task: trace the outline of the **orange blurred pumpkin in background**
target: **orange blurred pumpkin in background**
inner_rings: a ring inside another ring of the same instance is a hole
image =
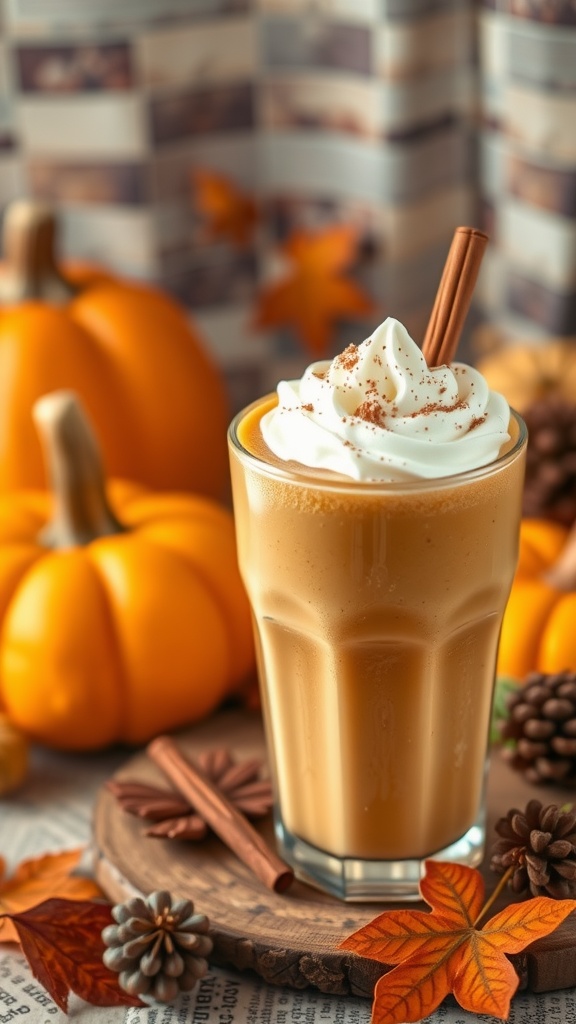
[[[529,672],[555,673],[567,670],[576,673],[576,526],[571,529],[547,519],[523,519],[520,532],[519,562],[503,620],[498,657],[498,675],[522,681]]]
[[[228,477],[226,438],[228,407],[223,380],[196,329],[181,307],[161,292],[150,287],[118,280],[102,271],[64,266],[62,273],[55,260],[55,217],[50,207],[30,201],[18,201],[6,210],[4,225],[5,260],[0,266],[0,490],[45,486],[45,477],[40,447],[31,416],[33,402],[46,393],[65,387],[78,393],[97,432],[108,473],[114,476],[135,479],[157,490],[183,490],[220,498],[226,493]]]
[[[46,452],[55,493],[28,491],[0,496],[0,701],[12,722],[33,739],[62,750],[98,749],[117,742],[140,744],[158,734],[194,722],[214,711],[226,696],[238,691],[254,670],[254,654],[249,606],[237,567],[233,519],[228,510],[202,495],[151,492],[139,486],[112,480],[105,488],[97,444],[75,395],[65,392],[49,395],[35,405],[35,415]]]

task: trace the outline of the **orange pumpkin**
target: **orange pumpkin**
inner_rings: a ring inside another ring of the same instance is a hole
[[[97,270],[64,268],[64,277],[56,264],[54,254],[55,220],[50,208],[24,201],[9,208],[5,216],[5,261],[0,270],[0,491],[44,486],[42,455],[31,417],[32,404],[42,395],[64,387],[79,394],[97,433],[109,474],[139,480],[154,489],[183,490],[219,497],[225,494],[228,477],[226,434],[228,415],[224,384],[196,329],[179,306],[158,290],[116,279]]]
[[[519,562],[503,621],[498,658],[498,675],[523,680],[530,671],[553,673],[567,670],[576,672],[576,528],[569,530],[558,523],[541,519],[524,519],[521,524]]]
[[[249,607],[237,567],[233,521],[229,512],[211,499],[190,494],[154,493],[121,481],[111,481],[105,490],[95,442],[74,395],[57,392],[36,404],[36,416],[50,462],[55,495],[32,491],[0,496],[0,701],[12,722],[34,739],[63,750],[97,749],[119,741],[134,744],[208,715],[249,676],[253,668],[253,648]]]

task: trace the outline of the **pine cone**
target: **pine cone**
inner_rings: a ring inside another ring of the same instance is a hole
[[[528,428],[527,461],[523,500],[523,514],[527,517],[547,518],[569,526],[576,520],[576,406],[556,395],[544,398],[532,404],[523,414]]]
[[[174,901],[167,891],[156,891],[147,898],[136,897],[113,907],[112,916],[116,922],[103,930],[102,937],[107,948],[102,959],[108,968],[119,973],[119,986],[132,995],[149,996],[160,1002],[172,1002],[180,991],[190,991],[208,971],[207,957],[212,950],[213,944],[207,934],[209,923],[206,916],[193,913],[193,903],[186,899]]]
[[[533,896],[546,895],[560,899],[576,897],[576,812],[563,813],[556,805],[543,806],[538,800],[530,800],[523,812],[513,809],[496,823],[495,830],[500,837],[494,844],[490,866],[497,874],[503,874],[512,866],[516,866],[509,883],[513,891],[519,894],[528,890]]]
[[[502,740],[513,740],[513,745],[509,748],[503,747],[503,756],[532,783],[556,782],[571,787],[576,786],[576,674],[568,672],[553,674],[531,673],[523,684],[509,694],[507,700],[508,717],[501,726]]]

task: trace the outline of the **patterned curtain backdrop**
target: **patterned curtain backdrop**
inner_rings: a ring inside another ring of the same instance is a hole
[[[483,268],[481,298],[486,312],[501,333],[526,339],[576,334],[576,0],[486,0],[480,5],[478,31],[479,47],[481,124],[479,128],[480,188],[486,226],[494,241]]]
[[[55,202],[61,212],[63,248],[68,255],[103,262],[125,274],[157,282],[182,300],[198,323],[228,379],[234,407],[273,387],[280,376],[297,376],[308,362],[366,334],[388,313],[404,321],[416,339],[422,338],[452,231],[457,224],[485,222],[494,241],[477,291],[483,313],[511,334],[575,333],[576,4],[570,0],[516,0],[480,3],[473,0],[121,0],[0,0],[2,39],[0,54],[0,200],[26,193]],[[289,268],[295,237],[340,226],[356,230],[356,244],[343,273],[375,305],[371,315],[347,315],[323,342],[289,325],[256,329],[263,291]]]

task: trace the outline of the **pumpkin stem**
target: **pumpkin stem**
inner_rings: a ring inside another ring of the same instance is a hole
[[[55,212],[47,203],[26,199],[12,202],[5,211],[3,231],[4,264],[0,277],[0,302],[5,305],[11,305],[32,299],[40,299],[59,304],[69,301],[78,290],[61,275],[56,260],[56,245],[57,225]]]
[[[39,543],[52,549],[64,549],[87,544],[99,537],[123,532],[125,528],[118,520],[110,508],[106,494],[103,469],[98,445],[92,428],[77,396],[71,391],[58,391],[42,397],[33,405],[33,415],[43,448],[48,477],[50,481],[54,500],[53,519],[45,526],[38,537]]]
[[[571,528],[560,555],[554,564],[547,569],[543,576],[544,581],[559,591],[570,592],[576,590],[576,522]]]

